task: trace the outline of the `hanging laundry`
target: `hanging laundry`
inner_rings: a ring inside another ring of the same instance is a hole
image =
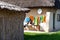
[[[28,17],[26,17],[23,23],[24,26],[26,26],[30,20],[30,18]]]
[[[44,16],[44,22],[46,22],[46,16]]]
[[[46,22],[46,17],[47,16],[44,15],[40,16],[40,22],[43,23],[41,22]]]
[[[46,17],[47,16],[43,15],[43,22],[46,22]]]
[[[40,18],[38,16],[38,23],[40,23]]]
[[[34,25],[38,25],[38,19],[37,21],[38,17],[34,17]]]
[[[25,22],[29,22],[30,20],[29,16],[28,18],[27,16],[24,21]]]
[[[43,16],[40,16],[40,21],[42,24],[43,20]]]
[[[30,18],[33,23],[34,17],[32,15],[28,18]]]

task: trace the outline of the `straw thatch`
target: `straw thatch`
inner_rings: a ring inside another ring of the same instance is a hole
[[[9,3],[22,7],[37,7],[44,6],[42,7],[48,6],[46,7],[50,6],[48,7],[53,6],[54,6],[54,4],[55,0],[0,0],[8,3]]]
[[[0,5],[1,9],[5,9],[4,8],[11,10],[22,11],[26,11],[31,9],[26,8],[22,8],[18,6],[11,4],[1,1],[0,0]]]

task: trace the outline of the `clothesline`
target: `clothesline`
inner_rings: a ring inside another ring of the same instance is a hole
[[[38,25],[40,23],[46,22],[46,16],[45,15],[41,15],[40,17],[35,16],[34,18],[34,16],[26,17],[24,21],[24,23],[28,23],[31,22],[35,24],[33,25]]]

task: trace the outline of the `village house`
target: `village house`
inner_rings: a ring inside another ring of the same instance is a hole
[[[23,27],[23,22],[25,18],[26,17],[31,18],[29,19],[33,22],[31,23],[29,22],[27,26],[28,30],[29,32],[29,30],[36,31],[43,31],[47,32],[56,30],[60,30],[60,0],[0,0],[0,40],[24,40],[24,39],[23,35],[24,37],[23,32],[24,29],[22,29],[26,27]],[[29,11],[30,9],[30,13]],[[29,9],[28,10],[28,8],[29,8]],[[25,15],[25,13],[26,13],[26,14]],[[29,21],[29,20],[28,19],[28,21]],[[29,25],[29,23],[30,23],[30,24]]]
[[[30,19],[31,21],[32,19],[32,23],[30,25],[29,22],[27,26],[28,30],[37,31],[42,31],[42,30],[46,32],[47,32],[60,29],[60,25],[59,27],[60,23],[59,20],[60,22],[60,17],[59,19],[60,15],[60,8],[59,10],[60,6],[57,4],[60,4],[60,1],[58,0],[0,0],[0,40],[24,40],[24,34],[23,36],[25,26],[24,28],[23,25],[23,24],[25,17],[29,17]],[[29,11],[30,9],[30,13]],[[29,9],[28,10],[28,8],[29,8]],[[28,14],[28,12],[29,12],[29,13]],[[38,19],[39,19],[39,20],[38,21]]]
[[[27,17],[31,19],[33,22],[32,23],[34,24],[29,25],[29,23],[27,27],[29,29],[26,29],[26,27],[24,27],[24,29],[29,31],[29,30],[36,31],[45,31],[46,32],[59,30],[60,28],[60,8],[59,10],[60,6],[60,0],[20,0],[17,4],[20,6],[30,8],[31,9],[29,13],[25,15],[27,16],[25,17]],[[38,20],[37,20],[39,16],[40,19],[38,23]],[[18,4],[19,3],[21,4]],[[31,17],[32,18],[30,18],[30,17]],[[37,18],[36,19],[36,17],[37,17]],[[43,18],[42,19],[42,17],[43,17]],[[45,18],[44,19],[44,17],[45,17]],[[34,18],[34,19],[33,20],[33,18]]]
[[[5,2],[5,0],[4,1],[0,1],[0,40],[24,40],[24,31],[23,22],[25,18],[27,11],[28,13],[30,9],[26,8],[23,8],[19,6],[15,5],[11,3]],[[8,1],[9,1],[10,0],[8,0]]]

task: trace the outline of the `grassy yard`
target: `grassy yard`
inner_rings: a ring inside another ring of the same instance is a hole
[[[60,30],[59,32],[51,33],[35,33],[25,32],[24,35],[24,40],[60,40]]]

